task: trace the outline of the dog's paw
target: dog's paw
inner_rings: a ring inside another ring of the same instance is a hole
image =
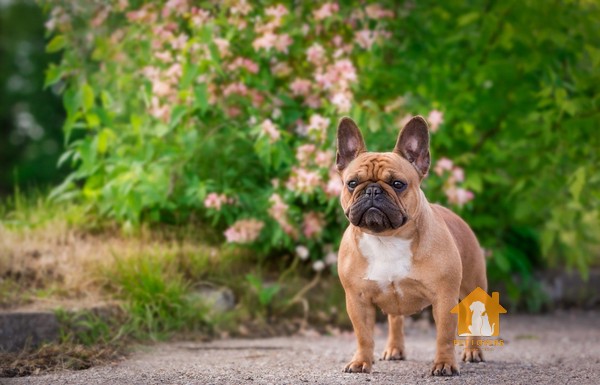
[[[474,363],[484,362],[483,354],[481,350],[482,349],[469,349],[465,348],[462,354],[462,360],[465,362],[476,362]]]
[[[348,373],[371,373],[372,363],[373,362],[369,361],[354,360],[349,363],[346,366],[343,371],[343,372]]]
[[[432,376],[450,376],[461,375],[457,365],[453,363],[445,362],[438,362],[433,365],[431,372]]]
[[[403,348],[395,347],[387,347],[382,354],[380,360],[403,360],[406,358],[404,353],[404,349]]]

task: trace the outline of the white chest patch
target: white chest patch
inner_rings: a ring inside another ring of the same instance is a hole
[[[405,239],[394,237],[375,236],[368,234],[363,234],[359,241],[359,249],[368,262],[368,267],[364,279],[376,281],[383,287],[394,281],[400,280],[408,275],[410,271],[412,262],[411,239]]]

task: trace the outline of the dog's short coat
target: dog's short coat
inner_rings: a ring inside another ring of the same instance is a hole
[[[419,185],[430,168],[429,133],[426,121],[418,116],[411,119],[400,133],[393,152],[381,153],[368,153],[359,129],[351,119],[343,117],[338,127],[336,163],[344,184],[340,199],[343,210],[351,223],[344,234],[339,251],[339,276],[346,293],[347,310],[356,333],[358,348],[353,358],[345,367],[346,372],[370,372],[374,357],[373,331],[377,306],[388,314],[389,328],[388,341],[382,355],[383,360],[399,360],[405,357],[403,329],[403,316],[413,314],[432,304],[437,333],[437,348],[431,373],[435,375],[451,375],[459,372],[454,353],[457,319],[450,311],[458,301],[478,286],[487,291],[487,283],[484,257],[475,235],[462,219],[446,208],[428,202]],[[480,348],[472,347],[462,353],[465,361],[482,361]]]

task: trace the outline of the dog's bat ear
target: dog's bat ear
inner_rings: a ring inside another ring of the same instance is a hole
[[[394,151],[413,164],[420,175],[422,179],[427,175],[431,161],[429,149],[429,129],[426,120],[420,116],[415,116],[408,122],[400,132]]]
[[[366,151],[366,147],[360,130],[353,120],[348,117],[343,117],[339,123],[337,131],[337,144],[336,163],[338,171],[343,171],[348,165],[352,161],[361,153]]]

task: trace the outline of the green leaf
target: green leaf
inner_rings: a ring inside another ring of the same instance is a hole
[[[100,126],[100,119],[97,114],[90,112],[85,115],[85,118],[89,128],[95,128]]]
[[[201,83],[194,88],[194,92],[195,96],[194,105],[195,107],[199,108],[202,113],[205,113],[208,107],[208,97],[207,86],[205,83]]]
[[[104,128],[98,135],[97,146],[97,150],[99,154],[104,154],[107,150],[110,143],[115,137],[115,135],[113,131],[107,128]]]
[[[480,16],[481,12],[479,11],[475,11],[473,12],[467,13],[459,17],[457,21],[458,26],[463,27],[476,21]]]
[[[585,182],[585,170],[584,166],[580,166],[575,172],[569,185],[569,191],[573,197],[575,201],[579,201],[581,192],[584,186]]]
[[[173,108],[169,125],[169,128],[172,129],[176,127],[181,122],[182,118],[186,115],[187,111],[187,107],[185,106],[179,105],[174,108]]]
[[[82,89],[83,106],[85,110],[88,110],[94,107],[94,92],[90,85],[86,83],[85,82],[82,86],[81,91]]]
[[[51,53],[53,53],[61,50],[65,47],[66,43],[66,39],[64,35],[57,35],[47,44],[46,48],[46,52]]]
[[[61,80],[65,73],[65,71],[63,67],[56,66],[55,64],[50,64],[47,70],[46,71],[45,77],[44,88],[46,88],[54,84],[55,84]]]
[[[188,88],[195,79],[198,72],[198,66],[194,64],[189,64],[191,63],[188,62],[184,63],[183,71],[183,75],[181,79],[180,86],[183,89]]]

